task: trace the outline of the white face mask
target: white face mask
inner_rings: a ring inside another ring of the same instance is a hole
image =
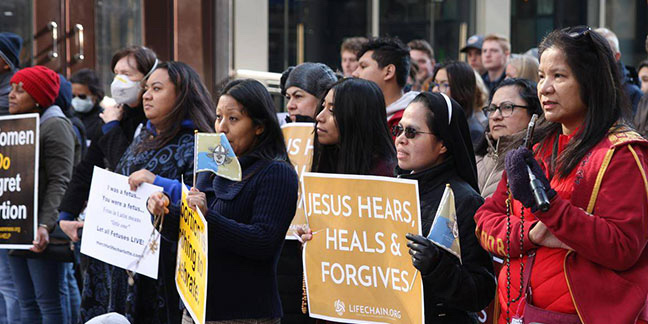
[[[76,96],[74,96],[71,102],[73,107],[76,112],[82,113],[86,113],[90,111],[94,107],[94,103],[90,97],[86,97],[86,99],[82,99]]]
[[[139,98],[140,91],[142,90],[141,83],[130,80],[127,76],[119,74],[115,76],[115,77],[111,85],[111,94],[114,100],[119,104],[131,104],[136,102]],[[155,70],[158,64],[158,60],[156,59],[153,66],[149,72],[144,76],[143,80],[146,80],[149,75]]]
[[[119,104],[127,104],[137,102],[141,88],[140,83],[130,80],[127,76],[123,75],[116,75],[111,85],[111,94],[113,99]]]

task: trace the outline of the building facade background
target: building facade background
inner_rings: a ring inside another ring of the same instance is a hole
[[[322,62],[339,71],[339,46],[346,36],[398,36],[405,42],[419,37],[432,43],[438,61],[463,58],[458,51],[471,34],[500,33],[511,39],[513,53],[520,53],[536,46],[550,30],[576,25],[605,26],[614,31],[619,37],[623,63],[634,66],[647,57],[644,43],[648,30],[648,1],[644,0],[128,0],[2,0],[0,4],[0,31],[14,31],[25,39],[21,60],[23,66],[43,64],[67,76],[84,67],[96,69],[101,75],[107,91],[111,80],[110,59],[117,49],[133,44],[142,44],[155,50],[162,60],[180,60],[192,65],[201,75],[214,94],[225,79],[241,70],[279,73],[289,66],[308,61]],[[263,74],[266,79],[274,79],[276,74]]]

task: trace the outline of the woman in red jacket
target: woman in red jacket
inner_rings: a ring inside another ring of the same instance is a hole
[[[551,32],[539,46],[540,58],[538,93],[548,124],[535,133],[542,139],[533,152],[525,148],[515,149],[505,159],[505,172],[495,194],[475,214],[477,233],[484,248],[501,257],[510,259],[510,265],[503,268],[498,281],[499,323],[644,323],[647,317],[648,274],[648,186],[646,171],[648,167],[648,143],[629,127],[626,121],[629,105],[621,84],[615,60],[606,40],[587,27],[575,27]],[[540,211],[529,184],[531,172],[544,186],[551,206],[545,211]]]

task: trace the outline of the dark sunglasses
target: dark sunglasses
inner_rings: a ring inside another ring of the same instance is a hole
[[[82,100],[84,100],[88,97],[87,96],[86,94],[81,94],[74,96],[77,97]]]
[[[417,134],[430,134],[434,135],[434,133],[430,132],[428,132],[418,131],[413,128],[409,127],[405,127],[405,128],[401,125],[396,125],[392,127],[392,134],[395,138],[396,137],[400,136],[404,131],[406,138],[411,139],[415,138]]]
[[[571,38],[577,40],[585,36],[589,35],[592,31],[591,27],[585,26],[577,26],[575,27],[568,27],[561,30],[561,31]]]

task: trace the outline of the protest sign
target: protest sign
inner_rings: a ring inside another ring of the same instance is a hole
[[[38,223],[38,179],[39,157],[39,114],[22,114],[13,116],[4,116],[0,117],[0,248],[5,249],[28,249],[33,246],[32,242],[35,240]]]
[[[303,255],[310,317],[350,323],[424,323],[423,292],[421,276],[413,266],[407,247],[406,233],[421,234],[420,213],[417,181],[382,177],[311,173],[307,171],[302,178],[302,192],[306,217],[313,232],[313,239],[305,244]]]
[[[205,324],[206,302],[207,297],[208,253],[208,231],[207,223],[203,215],[199,209],[194,210],[189,207],[186,199],[188,191],[183,183],[182,201],[179,228],[179,235],[175,277],[176,287],[183,302],[187,310],[195,322],[199,324]]]
[[[297,123],[290,123],[282,125],[282,130],[286,144],[289,158],[297,173],[300,178],[303,173],[310,171],[312,160],[314,140],[314,123],[299,122]],[[296,228],[306,224],[306,219],[304,213],[301,192],[298,195],[298,203],[295,215],[286,236],[286,239],[297,239],[293,234]]]
[[[146,203],[149,196],[155,192],[163,191],[161,187],[142,182],[136,191],[131,191],[128,182],[128,177],[99,168],[95,166],[92,179],[81,245],[81,253],[118,267],[145,275],[157,280],[159,259],[160,235],[154,228],[151,221],[151,216],[147,209]]]

